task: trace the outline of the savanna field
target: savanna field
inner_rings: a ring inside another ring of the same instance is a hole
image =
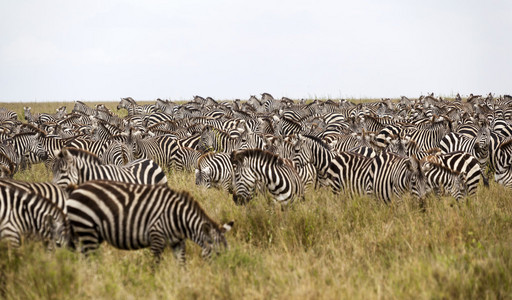
[[[206,262],[201,257],[201,250],[195,243],[187,241],[187,263],[185,268],[179,266],[170,249],[164,252],[161,263],[155,268],[150,250],[122,251],[103,243],[99,250],[87,257],[66,249],[46,250],[41,243],[27,241],[18,249],[9,248],[6,243],[0,243],[0,298],[15,299],[212,299],[412,299],[512,299],[512,195],[509,190],[491,180],[488,189],[481,182],[476,194],[457,203],[452,197],[429,196],[423,206],[409,194],[388,205],[369,197],[349,198],[343,195],[336,195],[326,188],[306,190],[304,201],[297,201],[285,208],[260,194],[244,206],[236,206],[229,192],[195,186],[195,174],[169,171],[169,185],[172,189],[189,191],[211,217],[219,223],[235,220],[234,228],[226,234],[230,249]],[[31,106],[33,112],[54,112],[56,108],[66,104],[70,111],[74,103],[4,103],[0,106],[13,110],[23,119],[23,106]],[[16,180],[33,181],[51,180],[51,173],[41,163],[14,175]],[[117,103],[113,102],[105,105],[115,112]]]

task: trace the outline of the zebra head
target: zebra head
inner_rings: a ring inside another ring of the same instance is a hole
[[[196,185],[205,186],[206,188],[210,188],[211,186],[211,182],[210,169],[208,168],[203,169],[199,168],[197,169],[195,169],[196,183]]]
[[[41,227],[42,235],[45,242],[53,243],[58,247],[68,246],[71,238],[70,225],[68,218],[61,210],[57,214],[48,214],[43,217],[43,223]],[[49,243],[48,246],[51,247]]]
[[[428,170],[429,166],[421,163],[413,154],[406,162],[406,166],[409,172],[410,172],[409,181],[411,193],[422,201],[426,197],[427,191],[427,179],[424,173]]]
[[[47,160],[48,158],[48,153],[44,146],[43,145],[39,139],[40,135],[39,133],[35,135],[34,136],[34,137],[29,139],[26,150],[28,153],[32,153],[36,155],[36,157],[42,160]]]
[[[67,148],[63,148],[57,156],[55,161],[53,165],[53,182],[63,188],[67,188],[68,184],[78,184],[79,178],[77,160],[68,152]]]
[[[307,143],[303,137],[299,135],[299,136],[295,143],[294,142],[293,150],[294,152],[292,160],[293,162],[294,163],[301,167],[303,167],[308,163],[312,161],[312,155],[313,157],[312,148],[307,145]]]
[[[224,236],[226,232],[230,231],[235,221],[231,221],[221,226],[216,225],[209,222],[204,222],[201,226],[200,235],[199,239],[202,243],[198,243],[202,246],[202,257],[205,259],[211,259],[212,252],[218,255],[222,251],[228,248],[227,240]]]
[[[252,197],[256,184],[256,179],[251,169],[245,166],[244,165],[244,158],[237,157],[237,151],[233,151],[231,154],[231,160],[233,168],[232,180],[233,194],[233,199],[235,204],[239,205],[246,204]]]

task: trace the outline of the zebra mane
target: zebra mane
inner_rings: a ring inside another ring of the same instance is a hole
[[[331,147],[327,144],[320,138],[315,136],[309,135],[303,135],[303,137],[305,137],[315,142],[321,146],[327,149],[327,150],[331,150]]]
[[[20,138],[26,136],[34,136],[38,134],[39,133],[33,132],[22,132],[24,133],[19,133],[11,137],[10,139]]]
[[[203,220],[206,220],[217,229],[221,228],[220,227],[219,224],[212,219],[210,217],[204,210],[199,203],[193,198],[189,192],[184,190],[180,191],[177,191],[170,188],[166,185],[164,185],[165,187],[166,188],[175,193],[179,195],[179,198],[185,199],[185,202],[190,203],[193,208],[193,212],[194,211],[201,215]]]
[[[208,132],[212,132],[216,134],[224,135],[230,138],[230,135],[226,132],[211,125],[207,125],[203,128],[202,133]]]
[[[217,154],[221,154],[222,153],[208,152],[203,154],[198,158],[197,165],[198,167],[204,158],[209,157]]]
[[[425,161],[436,168],[440,169],[449,174],[454,174],[452,175],[458,176],[462,173],[458,172],[460,171],[454,170],[436,161],[432,160]],[[424,162],[423,159],[421,160],[422,164]]]
[[[96,163],[98,164],[102,164],[101,161],[97,155],[89,151],[82,149],[71,147],[66,147],[62,149],[65,150],[69,153],[68,154],[78,158],[82,159],[86,158],[92,160]],[[58,154],[59,159],[62,158],[62,151]]]
[[[244,149],[246,150],[234,151],[231,153],[231,157],[232,161],[237,162],[241,162],[244,158],[248,157],[259,156],[261,157],[272,164],[278,165],[280,166],[287,163],[284,160],[276,154],[272,153],[271,152],[259,149]]]
[[[46,132],[36,126],[33,125],[29,123],[24,123],[19,126],[22,128],[26,128],[31,131],[28,133],[39,133],[41,136],[46,137]]]
[[[501,149],[508,148],[512,146],[512,139],[509,139],[505,141],[500,144],[499,147]]]

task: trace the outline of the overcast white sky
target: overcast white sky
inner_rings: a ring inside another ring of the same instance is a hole
[[[193,95],[210,96],[216,99],[245,99],[267,91],[275,97],[308,98],[342,98],[417,96],[430,92],[443,95],[478,93],[512,94],[512,1],[460,1],[440,0],[418,1],[382,1],[376,0],[354,1],[279,1],[275,0],[239,1],[169,1],[165,0],[139,1],[94,0],[78,1],[0,0],[0,101],[30,101],[115,100],[129,96],[137,100],[172,99],[191,99]]]

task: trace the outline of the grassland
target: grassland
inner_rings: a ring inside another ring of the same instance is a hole
[[[170,172],[169,184],[172,188],[188,190],[215,220],[222,221],[235,220],[235,227],[226,235],[231,249],[208,262],[201,259],[199,246],[187,242],[187,268],[180,268],[169,249],[164,254],[162,263],[153,271],[151,253],[147,250],[127,252],[115,249],[104,243],[94,255],[87,258],[64,249],[48,252],[40,244],[28,242],[19,249],[10,249],[4,244],[0,244],[0,298],[19,299],[49,298],[54,299],[129,299],[134,298],[157,299],[347,299],[402,298],[433,299],[495,299],[512,298],[512,199],[510,191],[493,183],[488,190],[481,186],[476,196],[459,203],[450,198],[429,197],[424,212],[412,197],[407,196],[396,203],[385,205],[371,198],[348,199],[342,195],[334,195],[328,190],[307,191],[305,201],[295,203],[285,210],[259,195],[246,206],[236,206],[227,192],[195,187],[193,174]],[[51,177],[41,164],[31,170],[15,174],[16,179],[35,181]],[[43,110],[32,104],[33,112],[50,111],[48,103]],[[18,104],[16,110],[21,117],[22,104]]]

